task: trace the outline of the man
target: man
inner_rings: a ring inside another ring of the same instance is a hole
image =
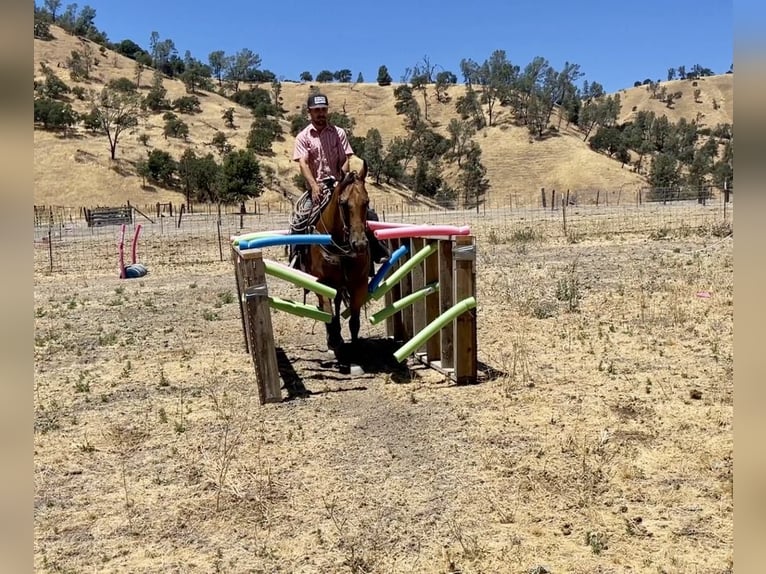
[[[354,153],[348,141],[347,134],[343,129],[328,122],[327,116],[329,104],[327,96],[321,94],[314,94],[308,97],[307,105],[311,123],[296,136],[293,155],[293,160],[297,162],[308,189],[306,194],[298,201],[291,223],[291,233],[305,233],[318,216],[317,210],[325,196],[331,193],[334,185],[342,179],[342,168],[350,156]],[[388,250],[375,239],[373,234],[368,232],[374,261],[381,263],[388,255]],[[296,251],[292,251],[290,258],[291,265],[297,266]],[[377,219],[377,215],[369,209],[368,219]]]

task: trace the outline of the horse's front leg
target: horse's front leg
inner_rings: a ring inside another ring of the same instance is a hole
[[[339,309],[340,305],[341,295],[339,294],[335,297],[334,313],[329,299],[325,300],[326,299],[320,296],[319,297],[322,304],[322,309],[333,314],[331,322],[326,324],[327,344],[329,350],[336,350],[340,348],[344,342],[341,334],[340,317]]]
[[[357,343],[360,329],[360,317],[361,309],[366,301],[367,299],[367,295],[366,282],[364,288],[355,290],[352,294],[350,300],[350,307],[349,328],[351,335],[351,339],[352,343]]]

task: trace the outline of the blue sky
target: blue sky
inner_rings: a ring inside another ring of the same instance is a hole
[[[181,57],[186,50],[205,63],[210,52],[223,49],[228,55],[247,47],[262,57],[262,68],[270,70],[282,79],[297,79],[304,69],[315,75],[322,70],[350,69],[354,80],[361,71],[366,82],[375,82],[379,65],[386,65],[394,81],[427,56],[431,63],[454,72],[460,81],[460,59],[469,58],[481,63],[496,49],[504,49],[511,63],[524,66],[536,56],[545,57],[555,69],[561,69],[565,61],[579,64],[586,80],[600,82],[608,92],[632,86],[637,79],[666,79],[668,67],[701,65],[723,74],[733,61],[734,23],[732,0],[647,0],[643,2],[603,1],[466,0],[462,2],[426,0],[388,0],[345,2],[292,0],[270,1],[239,0],[167,2],[159,0],[146,1],[82,0],[78,6],[91,5],[97,12],[95,23],[114,42],[129,38],[148,50],[151,31],[157,31],[162,39],[172,39]],[[62,10],[71,2],[63,0]]]

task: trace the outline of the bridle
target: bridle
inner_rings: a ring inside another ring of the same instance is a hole
[[[342,200],[343,191],[339,193],[335,188],[332,193],[337,195],[337,210],[340,218],[342,229],[342,239],[340,244],[333,238],[328,246],[319,245],[326,259],[338,257],[343,258],[356,258],[358,253],[350,247],[350,216],[347,203]],[[349,186],[357,182],[357,172],[351,171],[343,178],[342,182],[338,182],[336,186],[343,186],[344,191]],[[322,222],[326,232],[327,228],[326,224]]]

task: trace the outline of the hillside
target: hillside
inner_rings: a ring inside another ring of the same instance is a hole
[[[188,146],[200,154],[215,152],[210,142],[216,131],[222,131],[236,148],[244,148],[252,117],[248,110],[215,93],[200,93],[202,113],[180,116],[189,126],[188,140],[164,139],[162,114],[153,114],[142,120],[136,129],[123,135],[118,146],[116,162],[110,161],[108,144],[105,136],[88,134],[80,128],[67,137],[41,130],[34,130],[35,178],[34,200],[36,204],[76,206],[115,205],[130,201],[137,205],[183,200],[181,193],[160,188],[141,189],[141,180],[135,173],[135,164],[153,146],[167,151],[178,158]],[[556,136],[540,141],[530,138],[525,128],[512,125],[505,111],[500,108],[496,125],[477,134],[475,138],[482,148],[482,158],[492,187],[488,196],[488,205],[507,205],[511,197],[515,205],[537,205],[540,188],[582,190],[629,188],[644,185],[644,179],[619,163],[591,150],[575,129],[564,129]],[[77,85],[98,91],[110,80],[122,77],[135,78],[133,60],[71,35],[52,25],[53,41],[34,40],[34,75],[40,80],[40,63],[45,61],[70,88]],[[652,100],[644,87],[623,90],[622,120],[630,120],[634,107],[666,114],[673,122],[682,116],[693,120],[701,110],[704,123],[731,122],[733,104],[732,75],[723,75],[699,80],[702,104],[694,104],[691,81],[667,82],[669,90],[684,92],[671,110],[658,100]],[[332,109],[345,112],[357,122],[353,133],[363,136],[372,127],[379,129],[385,143],[404,132],[402,118],[395,113],[394,86],[381,87],[376,84],[322,84],[320,89],[328,95]],[[288,122],[283,121],[285,140],[273,144],[274,155],[261,157],[260,161],[275,171],[274,181],[269,181],[261,202],[284,203],[283,190],[295,191],[291,179],[297,171],[290,158],[293,144]],[[64,64],[69,54],[89,43],[98,61],[88,82],[72,82]],[[450,119],[457,117],[453,102],[465,89],[458,85],[449,89],[450,103],[438,103],[431,89],[429,96],[428,117],[435,129],[443,132]],[[288,115],[299,112],[311,87],[307,83],[283,82],[282,87],[283,107]],[[384,185],[369,187],[373,205],[416,201],[405,191]],[[187,94],[181,81],[165,78],[164,85],[170,100]],[[227,129],[222,118],[224,110],[234,107],[236,128]],[[146,94],[152,70],[145,70],[142,76],[140,90]],[[79,112],[88,112],[88,102],[72,99],[72,106]],[[146,146],[139,142],[139,137],[143,134],[150,136]],[[713,111],[712,97],[722,105]]]

